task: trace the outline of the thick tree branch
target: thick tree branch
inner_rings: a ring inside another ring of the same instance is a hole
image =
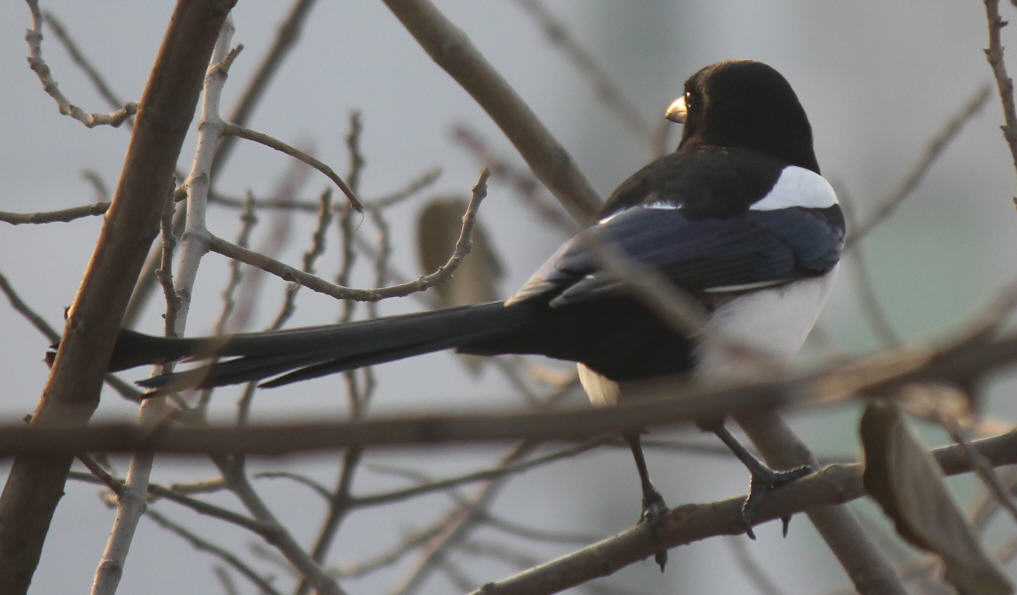
[[[495,69],[490,65],[464,32],[456,27],[429,0],[384,0],[388,7],[430,56],[437,63],[464,88],[491,117],[517,149],[537,176],[580,223],[587,223],[600,206],[601,199],[585,178],[574,165],[569,154],[547,130],[532,111]]]
[[[400,447],[464,442],[493,443],[515,440],[579,440],[641,428],[665,427],[701,419],[716,419],[725,415],[836,400],[843,385],[824,376],[810,380],[797,379],[752,385],[691,391],[673,397],[628,403],[607,409],[574,409],[545,412],[406,416],[341,422],[316,421],[238,426],[178,427],[166,425],[147,430],[128,423],[88,424],[12,425],[0,426],[0,457],[27,455],[50,456],[80,452],[124,452],[147,451],[174,454],[210,453],[215,454],[243,453],[275,456],[347,447]],[[900,381],[881,379],[863,388],[885,394]],[[833,387],[834,392],[824,392],[823,385]],[[1007,342],[1012,354],[1017,346]]]
[[[172,235],[173,195],[167,191],[161,217],[161,230],[163,235],[162,262],[156,276],[164,288],[167,304],[165,319],[166,333],[170,335],[181,335],[184,331],[193,283],[201,255],[188,259],[187,254],[201,251],[192,249],[192,238],[205,228],[204,216],[208,192],[202,192],[194,181],[202,165],[211,161],[211,154],[202,159],[203,152],[211,152],[219,139],[218,128],[203,125],[209,121],[210,103],[216,106],[210,110],[215,114],[229,64],[239,50],[230,51],[229,45],[235,28],[228,17],[220,30],[204,80],[202,116],[199,125],[198,147],[193,169],[188,179],[191,187],[188,204],[188,215],[180,272],[174,285],[171,268],[171,263],[176,242]],[[137,527],[147,507],[146,493],[155,457],[150,453],[135,453],[131,458],[123,489],[116,495],[116,515],[102,556],[96,570],[92,585],[91,595],[115,595]],[[137,415],[141,427],[152,427],[164,421],[172,412],[165,399],[151,399],[143,402]]]
[[[808,517],[837,559],[859,593],[877,595],[906,594],[906,590],[894,571],[893,565],[879,550],[862,528],[859,522],[848,508],[843,506],[823,506],[806,509]],[[806,446],[787,426],[775,411],[749,412],[734,417],[771,466],[784,469],[807,464],[816,469],[819,463]]]
[[[670,548],[719,535],[737,535],[745,532],[740,512],[744,497],[737,497],[718,502],[703,504],[688,504],[673,508],[656,529],[656,537],[642,524],[573,553],[499,581],[486,584],[475,591],[473,595],[495,595],[551,593],[612,573],[625,566],[653,556],[662,543]],[[756,520],[761,523],[826,506],[846,503],[865,494],[862,484],[862,464],[830,465],[818,472],[789,484],[764,501]],[[1010,464],[1017,461],[1017,433],[973,442],[973,446],[994,465]],[[946,474],[952,475],[973,470],[972,466],[961,445],[952,445],[932,450],[934,455]]]
[[[64,334],[48,382],[32,420],[33,428],[59,424],[85,424],[95,409],[102,380],[131,290],[158,225],[163,198],[172,190],[172,175],[178,154],[194,112],[205,68],[218,31],[233,3],[229,0],[179,1],[140,102],[120,181],[94,252],[69,312]],[[37,563],[53,512],[60,498],[72,458],[67,454],[47,457],[18,456],[15,460],[0,499],[0,591],[8,594],[26,592]]]

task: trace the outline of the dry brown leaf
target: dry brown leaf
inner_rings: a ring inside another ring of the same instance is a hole
[[[450,280],[434,288],[443,306],[449,307],[487,302],[498,299],[497,283],[503,274],[503,269],[493,250],[482,225],[478,222],[473,230],[472,249]],[[421,270],[430,273],[445,263],[454,250],[462,225],[462,217],[469,202],[465,197],[447,196],[433,198],[422,210],[417,221],[418,254]],[[474,372],[479,370],[481,359],[474,356],[462,356],[469,369]]]
[[[938,555],[944,564],[944,578],[962,594],[992,595],[1013,593],[1013,587],[984,550],[978,537],[945,482],[941,469],[906,422],[899,406],[891,402],[872,401],[862,417],[860,430],[865,456],[864,487],[894,522],[899,534],[914,545]]]

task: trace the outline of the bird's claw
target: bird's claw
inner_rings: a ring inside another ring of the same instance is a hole
[[[644,497],[642,505],[642,511],[640,517],[640,523],[646,523],[652,527],[662,519],[668,511],[667,505],[659,494],[654,492]]]
[[[654,539],[659,540],[657,529],[659,523],[667,514],[668,508],[662,497],[655,490],[644,495],[639,523],[646,525]],[[664,572],[668,559],[667,549],[661,549],[655,553],[654,560],[663,573]]]
[[[778,471],[767,468],[754,472],[750,481],[750,492],[743,504],[741,512],[746,534],[751,539],[756,539],[752,528],[757,514],[765,498],[772,490],[792,482],[811,473],[812,469],[808,464],[790,469]],[[790,516],[781,517],[783,535],[787,537],[790,521]]]

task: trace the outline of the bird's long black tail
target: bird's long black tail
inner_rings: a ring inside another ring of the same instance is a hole
[[[186,371],[158,376],[141,381],[140,385],[162,392],[188,387],[204,388],[271,378],[264,386],[276,386],[336,372],[489,340],[522,331],[532,319],[531,305],[524,303],[507,307],[501,302],[492,303],[334,325],[206,338],[171,338],[150,336],[126,330],[122,331],[108,369],[117,370],[148,363],[159,363],[182,359],[223,358],[218,361]]]

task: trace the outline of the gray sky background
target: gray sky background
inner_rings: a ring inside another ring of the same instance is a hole
[[[811,118],[820,165],[862,219],[891,193],[937,131],[992,76],[982,51],[986,44],[985,11],[979,2],[664,1],[557,0],[545,3],[620,85],[647,122],[657,123],[687,76],[705,64],[732,57],[767,61],[789,78]],[[523,163],[473,100],[426,56],[380,1],[321,2],[249,126],[292,143],[313,143],[317,156],[343,171],[347,159],[344,141],[350,109],[363,113],[362,149],[367,158],[361,195],[382,196],[436,165],[444,172],[426,196],[470,190],[481,165],[452,139],[451,128],[461,123],[482,136],[494,151]],[[876,288],[897,331],[911,340],[930,340],[958,327],[1001,287],[1014,280],[1015,173],[998,128],[1002,115],[995,95],[949,147],[915,193],[864,245]],[[435,2],[468,35],[554,133],[603,196],[651,157],[648,149],[599,102],[589,85],[514,1],[447,0]],[[0,80],[4,85],[0,123],[0,211],[43,211],[85,204],[96,198],[80,172],[90,169],[115,186],[128,136],[125,129],[92,129],[59,114],[25,61],[28,8],[14,2],[0,14]],[[637,518],[638,487],[627,450],[606,449],[529,473],[499,495],[494,511],[528,525],[608,536]],[[60,18],[86,54],[125,101],[138,99],[173,6],[171,2],[62,2],[43,4]],[[0,269],[29,304],[59,328],[102,222],[98,218],[44,226],[0,226]],[[382,367],[373,413],[515,407],[519,402],[499,375],[487,373],[475,381],[445,354],[437,354]],[[93,487],[69,482],[33,584],[33,594],[86,591],[113,518]],[[143,519],[121,587],[121,593],[217,592],[210,559]],[[725,538],[673,551],[668,573],[663,576],[647,561],[606,580],[640,592],[750,592],[751,582],[735,569]],[[520,285],[562,239],[496,180],[480,213],[509,272],[502,293]],[[781,540],[777,525],[767,525],[747,548],[792,593],[816,593],[846,586],[846,580],[805,519],[795,519],[789,539]],[[4,303],[0,303],[0,377],[6,378],[0,413],[12,421],[33,410],[48,371],[40,361],[47,342]],[[724,498],[743,492],[747,478],[736,462],[651,451],[653,475],[670,505]],[[435,496],[356,514],[344,526],[329,561],[355,560],[380,550],[448,504],[445,497]],[[289,3],[239,2],[234,42],[246,45],[231,71],[224,101],[226,113],[254,70]],[[339,380],[327,378],[259,395],[255,418],[339,416],[344,403]],[[845,268],[819,328],[836,348],[863,354],[880,346],[860,313],[851,272]],[[243,143],[219,178],[218,189],[229,194],[268,193],[291,162],[264,148]],[[793,417],[796,426],[820,453],[854,454],[857,411],[850,407]],[[499,448],[369,453],[369,461],[420,467],[437,476],[479,468],[498,456]],[[312,494],[287,482],[260,482],[281,515],[305,543],[312,540],[322,507]],[[64,94],[89,111],[109,111],[54,38],[47,34],[43,51]],[[218,314],[224,261],[210,254],[202,265],[188,332],[207,332]],[[412,230],[419,199],[390,212],[397,268],[416,274]],[[249,556],[247,535],[163,503],[159,509]],[[332,322],[339,312],[332,299],[303,291],[290,326]],[[213,475],[205,462],[159,459],[155,479],[162,483]],[[256,462],[256,468],[299,468],[332,482],[337,456]],[[352,593],[382,593],[411,565],[408,560],[394,573],[347,584]],[[255,327],[269,323],[282,296],[283,282],[266,278],[267,290]],[[1008,420],[1016,414],[1007,383],[994,385],[988,410]],[[109,391],[96,416],[102,419],[132,418],[136,410]],[[220,236],[232,238],[238,225],[235,211],[216,209],[208,224]],[[313,221],[303,216],[283,260],[297,264]],[[357,494],[400,484],[391,477],[363,470]],[[503,564],[483,560],[468,567],[483,581],[510,574]],[[237,393],[223,390],[213,414],[229,420]],[[570,546],[522,544],[544,559],[570,551]],[[382,303],[383,314],[422,307],[411,298]],[[329,185],[315,172],[299,192],[314,197]],[[158,333],[163,322],[155,306],[144,315],[141,329]],[[424,586],[427,593],[450,593],[450,584],[437,575]],[[1004,43],[1017,47],[1016,28],[1004,29]],[[178,166],[189,169],[193,133]],[[339,258],[331,253],[320,266],[329,275]],[[686,430],[653,435],[700,438]],[[270,226],[265,213],[254,247]],[[860,512],[877,519],[872,506],[861,504]],[[1003,5],[1004,18],[1015,18],[1012,6]]]

